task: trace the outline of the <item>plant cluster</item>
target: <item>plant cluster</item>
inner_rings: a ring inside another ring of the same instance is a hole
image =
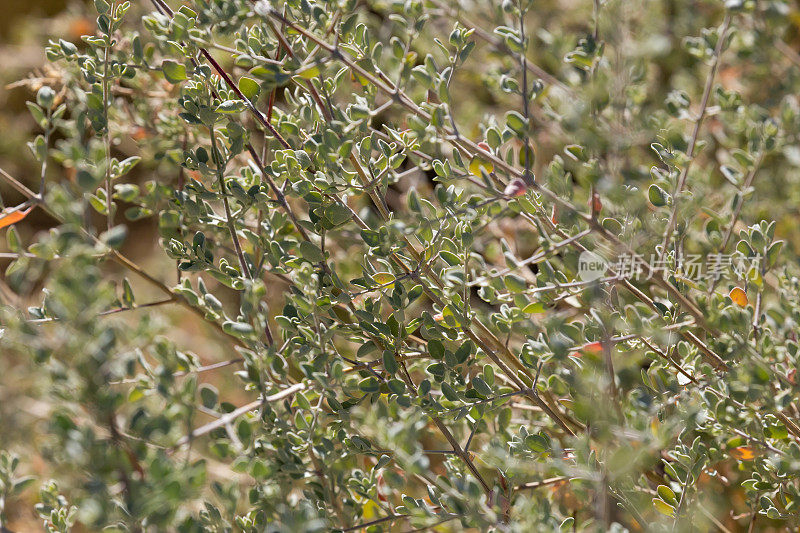
[[[365,0],[195,0],[190,2],[94,0],[96,26],[77,43],[54,37],[45,51],[60,78],[37,88],[29,109],[41,132],[29,145],[42,170],[37,177],[0,176],[24,200],[2,211],[10,260],[0,287],[3,354],[36,369],[46,407],[33,440],[46,468],[35,510],[47,531],[406,531],[419,529],[519,531],[586,530],[720,531],[797,528],[800,524],[800,423],[797,326],[800,321],[797,214],[800,58],[788,43],[797,25],[786,2],[676,2],[601,0],[572,5],[541,1]],[[0,455],[0,526],[12,527],[8,514],[32,480],[15,454]],[[50,232],[26,233],[24,217],[37,208],[53,221]],[[605,264],[599,276],[585,274],[587,257]]]

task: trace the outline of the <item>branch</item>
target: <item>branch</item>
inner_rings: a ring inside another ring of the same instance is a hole
[[[200,318],[228,339],[235,345],[245,348],[247,347],[241,340],[225,332],[219,323],[206,319],[205,312],[189,304],[187,300],[159,280],[152,276],[131,260],[116,250],[109,249],[109,258],[123,267],[133,272],[180,305]],[[16,190],[30,199],[35,200],[40,207],[62,225],[65,221],[31,190],[0,167],[0,176]],[[97,238],[81,226],[80,231],[95,244],[106,246]]]
[[[211,422],[192,431],[190,435],[182,437],[173,448],[173,450],[178,448],[186,444],[193,439],[206,434],[220,427],[225,426],[248,412],[253,410],[264,403],[278,401],[306,388],[305,383],[297,383],[275,394],[258,399],[243,406]]]
[[[719,61],[732,17],[726,12],[719,34],[714,52],[710,71],[706,80],[700,108],[688,146],[687,151],[688,161],[680,173],[677,185],[673,195],[673,206],[663,238],[663,242],[659,257],[663,258],[667,251],[675,225],[678,206],[678,197],[684,188],[688,174],[695,156],[695,150],[700,131],[707,109],[711,91],[718,67]]]

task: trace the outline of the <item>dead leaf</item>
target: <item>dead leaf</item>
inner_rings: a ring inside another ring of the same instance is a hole
[[[740,446],[730,450],[731,456],[739,460],[751,460],[755,458],[756,454],[755,450],[749,446]]]
[[[31,206],[26,209],[22,210],[18,207],[11,211],[1,216],[0,217],[0,228],[6,227],[14,224],[20,221],[26,217],[30,212],[34,208]]]
[[[593,342],[584,346],[577,351],[571,354],[572,357],[580,357],[584,354],[598,354],[602,352],[602,342]]]
[[[746,307],[748,303],[748,299],[746,294],[744,290],[738,287],[735,287],[730,291],[729,296],[734,303],[741,307]]]

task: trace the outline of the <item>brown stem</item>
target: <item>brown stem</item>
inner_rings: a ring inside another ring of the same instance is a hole
[[[213,125],[209,129],[212,145],[212,154],[218,179],[218,183],[226,217],[226,221],[233,243],[236,254],[242,270],[242,274],[247,278],[252,278],[251,274],[243,253],[231,212],[227,195],[227,191],[224,179],[224,164],[220,159],[222,156],[217,147],[216,137]]]

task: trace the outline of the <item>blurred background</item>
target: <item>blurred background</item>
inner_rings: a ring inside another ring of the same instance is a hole
[[[44,50],[49,40],[63,39],[79,43],[82,36],[96,31],[95,13],[91,3],[77,0],[29,0],[4,3],[0,26],[0,161],[1,168],[30,187],[37,188],[40,168],[27,145],[39,132],[26,106],[43,84],[58,86],[59,71],[47,61]],[[36,476],[37,480],[22,496],[7,505],[10,529],[16,533],[42,530],[41,520],[34,511],[39,483],[57,475],[40,455],[53,405],[36,365],[0,348],[0,449],[17,453],[26,464],[24,474]],[[135,323],[147,315],[158,316],[159,330],[187,351],[197,355],[204,364],[233,357],[228,344],[224,344],[198,319],[181,314],[179,309],[138,310],[123,318]],[[127,224],[132,234],[124,248],[125,253],[147,267],[150,272],[160,273],[162,279],[169,284],[175,283],[175,264],[158,250],[157,223],[151,218]],[[8,251],[4,229],[0,235],[0,305],[13,305],[21,309],[41,303],[42,286],[28,287],[26,291],[9,290],[3,274],[12,260],[1,255]],[[56,222],[41,210],[35,208],[16,228],[25,243],[34,242],[34,234],[48,231]],[[235,383],[232,372],[219,372],[209,378],[234,403],[249,398]],[[18,205],[25,199],[4,184],[0,184],[2,207]],[[65,180],[73,177],[62,167],[51,165],[48,171],[48,180]],[[143,183],[148,177],[146,172],[137,168],[131,174],[131,180]],[[138,280],[132,279],[135,288],[145,301],[148,297],[147,287],[136,284]],[[119,148],[120,152],[136,151],[135,141]],[[95,222],[100,229],[105,223],[98,216]],[[121,279],[126,273],[114,272],[115,277]],[[43,336],[49,333],[45,324],[41,330]]]
[[[55,31],[69,33],[76,39],[92,22],[78,15],[75,9],[70,10],[64,0],[29,0],[25,2],[6,2],[3,7],[4,16],[0,17],[0,114],[0,166],[12,175],[21,177],[35,172],[38,166],[26,145],[33,135],[35,124],[24,103],[31,98],[30,78],[46,76],[47,71],[43,45],[47,40],[47,35]],[[29,416],[20,416],[20,410],[30,403],[21,400],[27,397],[37,382],[30,374],[31,367],[5,353],[0,361],[6,378],[0,384],[0,448],[12,448],[33,459],[33,464],[43,468],[42,460],[33,457],[32,447],[25,450],[19,447],[25,435],[30,435]],[[32,512],[33,498],[31,494],[31,500],[15,509],[10,509],[11,525],[15,531],[34,531],[42,529],[40,521]],[[46,228],[50,220],[39,211],[35,209],[19,228],[20,232],[28,235]],[[23,199],[6,187],[0,187],[4,206],[15,205]],[[1,259],[0,268],[5,272],[9,259]],[[35,407],[46,413],[45,405]],[[5,238],[0,248],[6,249]]]
[[[25,2],[10,2],[3,6],[3,16],[0,21],[0,121],[3,134],[0,138],[0,163],[9,173],[20,175],[26,172],[34,171],[36,167],[33,157],[26,153],[25,143],[30,139],[35,124],[24,105],[32,94],[26,79],[48,76],[44,48],[49,35],[67,35],[76,40],[85,32],[90,31],[95,22],[79,14],[80,3],[72,2],[73,6],[69,7],[67,2],[62,0],[30,0]],[[8,204],[13,200],[10,196],[3,199]]]

